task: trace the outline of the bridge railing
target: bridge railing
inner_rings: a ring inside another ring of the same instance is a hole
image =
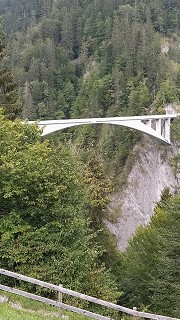
[[[4,269],[0,269],[0,274],[7,276],[33,284],[46,288],[53,290],[58,292],[58,299],[57,301],[50,299],[21,290],[3,285],[0,284],[0,290],[12,293],[32,299],[38,301],[58,307],[60,317],[62,314],[61,310],[63,309],[95,319],[104,320],[114,320],[111,318],[98,314],[79,308],[66,304],[62,302],[62,294],[69,295],[83,300],[97,304],[112,310],[117,311],[120,313],[124,313],[133,317],[156,320],[179,320],[176,318],[168,317],[139,311],[121,306],[84,294],[71,290],[67,289],[63,287],[52,284],[33,278],[16,273]]]

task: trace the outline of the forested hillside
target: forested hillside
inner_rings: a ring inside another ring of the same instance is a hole
[[[179,21],[180,9],[178,0],[144,1],[113,0],[99,1],[95,0],[85,1],[74,0],[44,1],[1,0],[1,9],[8,38],[9,54],[9,63],[15,71],[19,94],[19,104],[21,108],[19,116],[30,119],[50,119],[76,117],[92,117],[145,114],[149,112],[164,112],[163,105],[167,102],[174,102],[179,100],[179,50]],[[124,164],[135,138],[133,133],[118,127],[86,127],[77,128],[75,135],[68,135],[68,139],[73,139],[81,146],[86,149],[96,145],[99,152],[104,159],[110,161],[110,168],[121,168]],[[162,52],[161,48],[165,41],[168,43],[169,50],[168,54]]]
[[[180,317],[178,289],[180,278],[178,267],[180,253],[178,241],[180,232],[179,219],[179,195],[174,199],[169,195],[160,203],[151,226],[138,232],[126,253],[122,255],[117,252],[115,240],[110,236],[103,223],[107,205],[112,189],[123,183],[122,174],[124,166],[135,144],[142,137],[136,132],[116,126],[84,126],[74,129],[68,129],[50,136],[49,143],[43,140],[35,127],[29,128],[17,121],[10,122],[16,118],[33,120],[42,119],[60,119],[90,117],[101,117],[163,113],[167,104],[179,105],[180,96],[180,0],[0,0],[0,13],[2,17],[0,40],[0,103],[6,116],[1,115],[1,142],[0,168],[2,177],[0,183],[0,206],[2,238],[0,248],[2,258],[1,267],[41,277],[45,280],[58,283],[110,300],[118,299],[122,303]],[[151,256],[153,262],[160,255],[158,262],[149,264],[149,258],[144,262],[147,254]],[[155,253],[149,252],[158,238]],[[169,232],[169,226],[172,222],[174,232]],[[173,245],[166,244],[169,237]],[[35,256],[34,251],[38,246],[38,250]],[[179,130],[178,124],[175,133]],[[179,162],[177,157],[176,168]]]

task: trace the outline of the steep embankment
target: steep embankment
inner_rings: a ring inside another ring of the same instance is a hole
[[[112,195],[111,202],[108,209],[111,215],[114,211],[118,217],[115,223],[107,222],[107,226],[112,233],[116,235],[119,249],[123,250],[127,247],[128,240],[132,237],[139,225],[146,225],[150,222],[153,211],[156,204],[160,199],[160,196],[164,188],[168,187],[173,193],[178,185],[178,180],[174,173],[170,163],[170,161],[176,151],[176,150],[173,146],[169,147],[164,147],[154,140],[144,136],[140,143],[134,148],[134,161],[126,182],[122,192],[117,192]]]

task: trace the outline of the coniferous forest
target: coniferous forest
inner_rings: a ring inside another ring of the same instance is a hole
[[[135,144],[141,141],[141,134],[123,127],[103,125],[88,125],[66,130],[49,135],[47,139],[43,138],[36,125],[28,126],[26,120],[38,120],[142,115],[151,114],[163,114],[167,104],[180,105],[180,0],[0,0],[0,149],[0,266],[5,269],[21,273],[72,289],[126,306],[174,317],[180,318],[180,197],[178,189],[175,196],[165,189],[156,208],[151,222],[148,226],[139,228],[125,252],[121,253],[117,250],[116,240],[105,227],[106,208],[110,200],[112,190],[120,186],[123,169]],[[180,142],[180,129],[178,120],[174,120],[172,127],[174,144],[178,147]],[[178,154],[172,161],[177,174],[180,170],[180,158]],[[43,292],[48,297],[53,293]]]

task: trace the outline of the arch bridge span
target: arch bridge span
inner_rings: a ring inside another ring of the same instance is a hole
[[[170,138],[170,127],[171,119],[176,118],[179,114],[172,114],[168,115],[154,115],[140,116],[120,117],[98,118],[73,119],[64,120],[44,120],[37,122],[38,127],[42,129],[42,135],[44,136],[57,131],[67,128],[80,125],[95,124],[113,124],[131,128],[137,130],[155,138],[162,142],[162,143],[169,144],[171,143]],[[35,123],[35,121],[30,121],[27,123]]]

